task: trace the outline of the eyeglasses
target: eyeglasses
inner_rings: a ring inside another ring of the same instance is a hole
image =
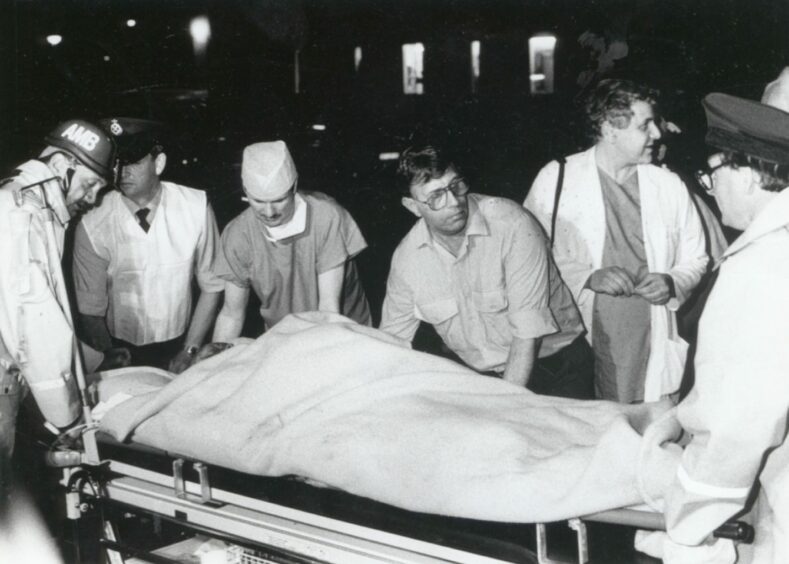
[[[729,161],[725,160],[712,167],[708,167],[702,170],[697,171],[694,175],[697,182],[707,193],[712,194],[714,190],[714,185],[712,176],[715,171],[721,168],[733,164]]]
[[[414,198],[418,202],[428,205],[432,211],[437,211],[443,209],[447,203],[448,192],[450,192],[457,198],[466,196],[469,190],[469,186],[462,177],[457,177],[446,186],[435,190],[430,193],[425,201]]]

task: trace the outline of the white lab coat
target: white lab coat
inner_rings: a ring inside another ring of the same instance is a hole
[[[80,413],[80,400],[75,378],[75,344],[72,319],[61,267],[64,234],[69,218],[59,181],[43,162],[33,160],[20,165],[14,180],[0,188],[0,223],[3,232],[0,241],[0,333],[11,356],[19,367],[44,417],[57,427],[65,427],[74,421]],[[42,181],[47,182],[30,188],[22,188]]]
[[[753,547],[739,546],[740,562],[783,564],[789,562],[789,444],[786,439],[789,404],[789,192],[788,188],[767,206],[724,254],[718,278],[709,298],[700,322],[695,387],[678,408],[678,421],[694,437],[683,453],[677,476],[666,498],[665,511],[669,535],[675,542],[692,545],[699,543],[715,528],[741,510],[757,477],[762,486],[757,505],[752,513],[756,526],[756,541]]]
[[[650,351],[645,384],[645,401],[651,401],[678,390],[681,381],[688,344],[677,334],[675,312],[699,282],[708,263],[703,229],[697,212],[684,185],[677,175],[661,168],[646,164],[637,167],[645,246],[649,271],[670,274],[674,281],[677,296],[662,306],[651,306]],[[565,282],[573,293],[587,329],[587,338],[593,344],[592,323],[594,292],[583,288],[590,275],[601,266],[606,231],[605,212],[594,147],[588,150],[568,157],[558,212],[553,249],[555,260]],[[524,204],[538,219],[546,230],[550,232],[559,165],[555,160],[541,170],[530,189]]]

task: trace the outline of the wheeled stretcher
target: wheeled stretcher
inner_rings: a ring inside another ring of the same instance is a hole
[[[536,544],[530,523],[570,517],[578,549],[573,561],[588,561],[585,521],[594,520],[661,529],[661,518],[626,510],[587,516],[594,511],[636,503],[644,496],[634,488],[641,429],[649,423],[653,407],[545,398],[478,375],[450,361],[415,352],[375,330],[350,323],[346,318],[302,314],[287,318],[253,343],[234,347],[149,390],[156,374],[145,374],[131,386],[116,374],[103,381],[107,399],[120,390],[132,395],[105,413],[100,427],[124,443],[99,440],[88,409],[82,464],[66,469],[63,481],[74,518],[91,505],[126,507],[270,553],[284,562],[544,562],[559,561],[547,548],[548,527],[537,524]],[[129,550],[105,526],[103,544],[117,555]],[[292,474],[332,487],[316,487]]]
[[[64,468],[64,484],[69,491],[66,496],[70,516],[77,520],[83,512],[99,506],[153,515],[177,524],[189,530],[233,543],[251,557],[245,562],[330,563],[344,564],[469,562],[480,563],[589,563],[589,544],[586,522],[598,522],[657,530],[665,528],[661,514],[632,509],[618,509],[567,520],[567,524],[574,532],[574,549],[568,551],[567,535],[559,535],[563,542],[558,555],[549,544],[549,531],[556,532],[556,525],[543,524],[493,523],[410,512],[330,488],[316,487],[296,478],[271,478],[249,475],[208,465],[144,446],[122,444],[100,434],[86,436],[87,443],[99,438],[94,449],[101,459],[89,462],[72,467]],[[101,528],[99,542],[115,564],[134,554],[150,563],[171,561],[134,547],[116,536],[111,518],[106,520]],[[720,528],[715,535],[746,542],[753,541],[753,530],[742,522],[731,522]]]

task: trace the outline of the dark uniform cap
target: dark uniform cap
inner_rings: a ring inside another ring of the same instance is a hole
[[[99,126],[83,120],[75,119],[61,123],[45,137],[45,142],[49,145],[65,150],[72,154],[83,164],[101,176],[108,178],[112,175],[115,164],[115,143]]]
[[[708,145],[724,150],[742,153],[766,161],[783,165],[789,164],[789,113],[765,104],[719,93],[712,93],[705,97],[703,103],[707,118],[708,128],[705,140]]]
[[[129,164],[137,162],[150,153],[157,146],[162,147],[164,143],[165,127],[161,122],[137,118],[115,117],[100,120],[101,125],[114,139],[118,148],[118,159],[121,164]]]

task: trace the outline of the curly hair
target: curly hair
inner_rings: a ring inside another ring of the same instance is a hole
[[[444,175],[449,168],[457,169],[455,164],[443,149],[431,144],[420,144],[410,146],[402,152],[399,160],[397,174],[401,178],[400,189],[404,195],[410,195],[410,186],[424,183]]]
[[[590,94],[585,103],[585,115],[590,134],[594,140],[598,140],[602,134],[602,126],[606,121],[620,129],[628,126],[633,115],[632,104],[638,101],[646,102],[652,106],[656,105],[659,94],[658,90],[627,80],[606,79],[600,81]]]
[[[761,178],[761,188],[766,191],[775,192],[780,192],[789,186],[789,164],[781,164],[761,159],[744,153],[736,152],[724,152],[724,161],[735,167],[749,167],[758,172]]]

